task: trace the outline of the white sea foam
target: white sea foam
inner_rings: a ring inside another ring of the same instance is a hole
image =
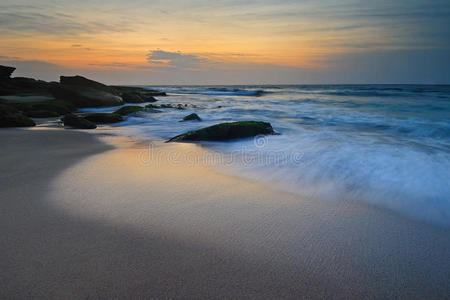
[[[136,134],[148,137],[166,139],[183,132],[226,121],[251,120],[269,121],[280,135],[267,137],[262,144],[255,144],[253,139],[222,143],[203,143],[210,149],[233,158],[217,166],[227,172],[276,185],[284,189],[320,199],[350,198],[368,202],[416,218],[450,227],[450,86],[364,86],[263,86],[187,87],[156,87],[169,93],[169,97],[159,98],[162,103],[193,103],[197,108],[184,110],[162,109],[160,113],[143,113],[130,117],[117,125],[129,128]],[[204,122],[177,122],[184,116],[193,112],[198,113]]]

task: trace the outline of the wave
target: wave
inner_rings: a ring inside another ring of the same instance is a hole
[[[182,88],[161,88],[164,92],[172,94],[194,94],[206,95],[229,96],[247,96],[260,97],[271,92],[260,89],[243,89],[237,88],[207,87],[205,88],[197,88],[199,89],[193,88],[188,89]]]
[[[420,219],[450,226],[450,187],[448,180],[450,173],[450,123],[447,118],[450,111],[450,101],[441,98],[450,96],[450,86],[303,86],[179,86],[151,87],[168,92],[168,97],[162,97],[158,100],[170,104],[186,103],[196,105],[196,109],[189,107],[184,110],[163,109],[159,114],[149,113],[129,116],[125,121],[117,124],[142,136],[165,140],[183,132],[223,122],[253,119],[270,122],[280,136],[268,137],[267,143],[256,149],[253,140],[226,143],[204,144],[208,148],[226,153],[233,153],[244,148],[255,151],[255,153],[243,153],[247,158],[228,167],[235,175],[276,184],[281,188],[319,198],[334,197],[364,201]],[[192,112],[199,114],[203,121],[199,123],[177,122],[183,117]],[[118,108],[97,108],[96,111],[114,110]],[[301,161],[291,161],[300,154]],[[263,96],[257,99],[242,96],[256,97]]]
[[[362,85],[350,86],[344,85],[340,86],[328,85],[321,85],[317,86],[311,85],[301,86],[294,86],[292,87],[298,91],[295,91],[301,94],[320,95],[340,96],[373,97],[395,97],[393,98],[410,96],[417,97],[426,97],[428,96],[444,98],[449,98],[450,90],[450,86],[444,85],[439,86],[403,85],[396,85],[392,86],[388,85]]]
[[[450,153],[399,141],[380,138],[379,140],[360,134],[352,134],[324,131],[304,131],[298,134],[269,137],[262,147],[258,145],[253,146],[251,141],[244,145],[240,142],[233,145],[219,146],[226,153],[233,153],[233,164],[220,166],[227,172],[253,180],[274,183],[282,189],[314,199],[363,201],[378,206],[387,208],[417,219],[450,227],[450,209],[448,177],[450,166]]]

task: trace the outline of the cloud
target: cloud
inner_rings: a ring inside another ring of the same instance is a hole
[[[78,48],[84,46],[80,44],[74,44],[70,46],[73,48]]]
[[[208,60],[193,54],[184,54],[180,52],[170,52],[161,50],[152,50],[148,53],[147,57],[147,61],[150,63],[160,65],[163,67],[175,68],[180,69],[188,69],[197,68],[208,62]]]
[[[430,50],[385,50],[337,55],[329,58],[327,62],[330,67],[325,69],[311,69],[267,64],[249,63],[217,63],[207,62],[207,68],[184,68],[167,67],[157,68],[149,64],[129,67],[123,63],[97,64],[90,68],[69,68],[43,61],[9,60],[0,57],[0,65],[6,65],[16,67],[15,76],[21,76],[39,78],[45,80],[58,80],[60,75],[80,75],[109,84],[137,84],[148,85],[171,84],[309,84],[384,83],[417,83],[446,84],[450,83],[450,50]],[[175,52],[182,56],[197,56]],[[156,53],[158,58],[167,56]]]
[[[64,36],[69,35],[94,34],[105,32],[129,32],[133,31],[132,25],[129,21],[108,20],[108,22],[102,22],[99,18],[91,20],[77,17],[78,16],[60,12],[60,8],[52,6],[24,6],[11,4],[9,5],[0,5],[0,33],[7,34],[40,34]]]

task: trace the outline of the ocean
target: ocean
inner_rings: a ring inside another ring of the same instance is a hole
[[[160,109],[160,113],[148,112],[130,116],[123,122],[113,125],[121,128],[120,133],[136,135],[148,139],[164,140],[184,132],[223,122],[246,120],[257,120],[270,122],[278,135],[227,142],[205,142],[199,143],[214,154],[207,161],[220,171],[260,182],[319,201],[334,201],[349,200],[362,201],[423,221],[444,226],[450,226],[450,85],[263,85],[259,86],[144,86],[148,88],[166,91],[168,97],[158,97],[160,103],[186,104],[185,109]],[[178,122],[185,116],[195,111],[203,121]],[[85,109],[85,111],[112,111],[118,108],[102,108],[98,109]]]

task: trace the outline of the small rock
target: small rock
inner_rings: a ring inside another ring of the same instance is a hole
[[[144,108],[140,106],[125,106],[119,109],[114,112],[116,114],[118,114],[122,116],[132,114],[130,113],[134,113],[139,112],[144,110]]]
[[[81,117],[75,115],[71,113],[69,113],[64,116],[62,120],[63,121],[65,126],[70,126],[74,128],[81,129],[94,129],[98,127],[93,123]]]
[[[181,121],[190,121],[192,120],[201,121],[201,118],[195,113],[191,113],[193,114],[190,114],[184,117]]]

